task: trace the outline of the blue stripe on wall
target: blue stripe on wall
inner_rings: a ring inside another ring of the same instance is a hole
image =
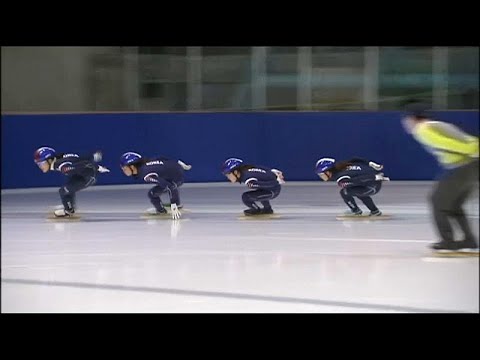
[[[60,186],[64,180],[60,173],[41,173],[33,161],[33,152],[40,146],[51,146],[60,152],[89,152],[99,149],[105,153],[102,164],[111,169],[111,173],[100,174],[97,184],[131,184],[133,180],[123,175],[118,163],[120,155],[129,150],[138,152],[146,156],[166,155],[193,164],[192,170],[186,173],[186,182],[226,181],[219,171],[222,161],[229,157],[239,157],[250,163],[278,168],[283,170],[288,181],[319,180],[313,171],[316,159],[327,156],[344,159],[354,156],[361,156],[385,164],[385,172],[393,180],[432,180],[439,170],[435,159],[404,131],[400,122],[401,112],[248,112],[244,113],[157,113],[2,115],[2,188],[14,188]],[[479,132],[479,111],[449,111],[434,114],[441,120],[448,121],[477,136]]]

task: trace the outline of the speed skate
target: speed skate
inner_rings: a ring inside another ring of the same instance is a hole
[[[369,220],[387,220],[392,219],[392,215],[388,214],[384,214],[377,216],[363,215],[348,215],[343,214],[341,215],[337,215],[336,218],[338,220],[358,220],[362,221]]]
[[[168,220],[173,218],[169,212],[163,213],[155,213],[143,212],[140,217],[144,219],[164,219]]]
[[[280,219],[282,216],[278,214],[268,214],[252,215],[248,215],[242,214],[242,215],[238,217],[238,219],[243,220],[267,220]]]
[[[432,252],[433,256],[438,257],[454,257],[458,258],[471,257],[478,257],[479,253],[478,249],[474,249],[476,250],[467,250],[463,251],[459,250],[454,251],[446,250],[448,251],[442,250],[432,250]]]
[[[82,217],[81,216],[77,214],[73,214],[73,215],[59,217],[54,215],[53,213],[49,213],[47,216],[47,220],[53,221],[64,222],[70,222],[77,221],[81,220]]]

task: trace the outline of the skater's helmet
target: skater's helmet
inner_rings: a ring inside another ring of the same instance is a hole
[[[130,165],[131,164],[136,162],[142,158],[143,157],[139,154],[134,152],[125,152],[120,158],[120,165],[121,167]]]
[[[315,170],[317,174],[323,173],[326,171],[327,171],[333,167],[335,163],[335,159],[331,158],[322,158],[318,160],[316,164]]]
[[[53,148],[49,147],[42,147],[37,149],[34,153],[34,160],[36,164],[41,163],[48,160],[48,159],[52,159],[56,156],[56,152]]]
[[[225,175],[232,172],[233,171],[240,166],[243,162],[244,161],[238,158],[229,158],[222,164],[222,168],[221,169],[223,174]]]

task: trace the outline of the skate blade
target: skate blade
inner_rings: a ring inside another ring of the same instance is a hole
[[[150,219],[161,219],[159,220],[166,219],[172,219],[171,215],[170,213],[160,214],[153,214],[145,213],[141,215],[140,214],[140,218],[152,220]]]
[[[191,212],[191,210],[187,208],[186,210],[183,206],[178,208],[179,209],[181,213],[187,213]],[[171,204],[163,204],[164,208],[169,212],[171,211]]]
[[[80,215],[74,215],[62,217],[56,217],[56,216],[52,214],[53,215],[48,215],[46,219],[50,221],[61,222],[69,222],[82,220]]]
[[[165,203],[162,205],[166,208],[171,208],[171,204],[169,203]],[[181,205],[177,208],[181,210],[182,208],[183,210],[183,205]]]
[[[466,257],[479,257],[479,253],[477,249],[477,251],[447,251],[433,250],[433,255],[436,257],[455,257],[459,258]]]
[[[267,220],[278,219],[282,217],[281,215],[275,214],[265,214],[261,215],[243,215],[238,217],[238,219],[243,220]]]
[[[362,221],[369,220],[387,220],[392,218],[392,216],[387,214],[383,214],[385,215],[376,216],[364,215],[340,215],[336,216],[337,221],[338,220],[364,220]]]
[[[140,215],[140,218],[144,219],[153,220],[151,219],[157,220],[155,219],[162,220],[174,220],[172,217],[171,213],[166,213],[168,214],[144,214]],[[189,219],[183,215],[179,218],[181,219],[177,219],[174,221]]]

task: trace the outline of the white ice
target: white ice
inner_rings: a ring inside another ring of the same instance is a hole
[[[280,218],[270,220],[238,219],[242,214],[241,194],[247,188],[234,184],[186,184],[181,189],[181,199],[184,204],[183,219],[175,221],[169,219],[147,220],[140,218],[141,213],[150,206],[147,196],[148,186],[98,186],[78,193],[77,201],[82,220],[78,222],[53,222],[46,220],[47,213],[59,202],[58,189],[2,190],[2,247],[2,313],[31,312],[81,312],[229,313],[434,312],[479,312],[479,258],[434,258],[427,246],[437,240],[426,201],[432,182],[388,182],[374,199],[382,211],[393,216],[391,220],[363,221],[338,221],[334,216],[347,210],[334,184],[315,183],[288,183],[272,204]],[[465,206],[478,239],[478,191]]]

